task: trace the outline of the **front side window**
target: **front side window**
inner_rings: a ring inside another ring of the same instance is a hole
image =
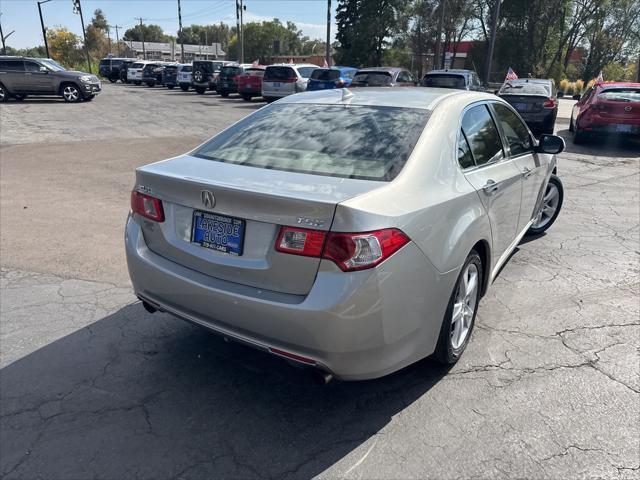
[[[40,70],[41,65],[35,62],[30,61],[26,61],[24,62],[25,66],[25,70],[28,72],[39,72]]]
[[[486,106],[484,105],[479,105],[469,109],[464,115],[462,121],[462,129],[469,143],[476,165],[480,166],[490,162],[498,160],[503,157],[502,143],[496,126]]]
[[[528,153],[533,151],[533,144],[527,128],[525,125],[512,110],[501,104],[495,103],[493,104],[497,120],[500,125],[508,144],[512,156]]]
[[[267,169],[355,179],[390,181],[402,170],[427,122],[430,111],[425,109],[353,105],[325,105],[275,104],[264,108],[247,117],[215,137],[195,152],[196,156],[216,161]]]

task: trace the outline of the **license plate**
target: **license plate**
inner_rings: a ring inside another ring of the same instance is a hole
[[[194,211],[193,216],[191,242],[207,248],[232,255],[238,256],[242,256],[245,227],[245,221],[240,219],[199,211]]]
[[[279,82],[273,82],[273,87],[280,87],[281,85],[281,83]]]
[[[524,111],[528,110],[528,104],[524,103],[514,103],[513,105],[516,110],[520,111]]]
[[[632,125],[626,125],[622,124],[624,125],[616,125],[616,131],[622,133],[631,133],[632,131]]]

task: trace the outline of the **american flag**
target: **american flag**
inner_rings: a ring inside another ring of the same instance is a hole
[[[323,68],[329,68],[329,66],[325,58],[323,65]]]
[[[506,75],[505,80],[514,80],[518,79],[518,77],[511,67],[510,66]]]
[[[603,73],[601,70],[596,80],[596,82],[604,82]]]
[[[253,61],[252,66],[259,66],[259,59],[257,59]]]

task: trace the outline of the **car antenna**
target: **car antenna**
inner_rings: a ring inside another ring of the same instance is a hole
[[[350,90],[346,88],[342,88],[342,97],[341,101],[346,101],[354,97],[354,95]]]

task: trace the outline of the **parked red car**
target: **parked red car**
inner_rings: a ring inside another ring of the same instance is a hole
[[[238,92],[245,101],[249,101],[255,96],[262,96],[262,85],[263,77],[267,66],[252,66],[244,69],[244,74],[237,77]]]
[[[608,82],[606,83],[597,83],[580,97],[578,102],[573,107],[570,123],[570,131],[574,133],[574,143],[580,143],[590,137],[607,134],[630,136],[640,138],[640,83]]]

